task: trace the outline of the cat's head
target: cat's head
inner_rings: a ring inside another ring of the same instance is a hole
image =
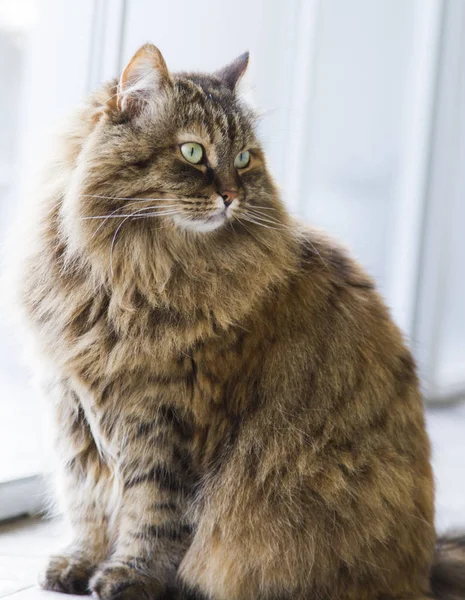
[[[160,52],[154,45],[146,44],[139,49],[124,70],[118,83],[107,87],[106,93],[95,101],[92,127],[82,146],[73,186],[74,194],[73,219],[88,219],[88,228],[113,236],[119,223],[127,231],[135,227],[163,228],[190,236],[210,236],[227,228],[233,236],[236,225],[245,231],[258,226],[272,226],[278,206],[273,182],[267,171],[264,154],[255,133],[256,115],[242,100],[237,88],[248,64],[248,53],[244,54],[222,69],[212,74],[184,73],[170,73]]]

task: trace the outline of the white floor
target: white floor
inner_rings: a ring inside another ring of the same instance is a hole
[[[69,599],[73,598],[77,600],[80,596],[72,596],[42,591],[36,585],[38,574],[43,567],[49,554],[58,551],[63,544],[65,535],[61,524],[43,521],[36,519],[27,519],[20,522],[15,522],[0,527],[0,598],[11,598],[11,600],[50,600]]]
[[[58,550],[64,543],[65,533],[60,523],[45,522],[37,519],[30,519],[0,527],[0,598],[8,598],[12,600],[54,600],[76,598],[80,596],[70,596],[41,591],[36,585],[37,576],[45,562],[47,555]],[[429,409],[427,415],[428,427],[433,445],[433,461],[437,485],[437,529],[442,532],[448,529],[457,528],[465,530],[465,404],[445,409]]]

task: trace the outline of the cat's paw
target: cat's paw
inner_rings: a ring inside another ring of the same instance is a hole
[[[167,600],[173,597],[168,589],[158,581],[148,576],[125,564],[108,562],[99,569],[92,578],[90,586],[94,596],[100,600]]]
[[[79,595],[84,595],[89,593],[89,581],[96,568],[92,563],[81,555],[77,554],[64,554],[51,557],[45,570],[39,580],[41,587],[46,590]]]

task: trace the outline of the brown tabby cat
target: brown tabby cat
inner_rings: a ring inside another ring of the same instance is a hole
[[[41,371],[56,414],[62,495],[76,537],[71,547],[51,560],[42,582],[45,589],[84,594],[91,590],[101,600],[204,598],[215,600],[418,600],[429,598],[465,599],[464,539],[437,543],[433,522],[433,483],[420,394],[413,360],[370,279],[339,247],[292,220],[279,198],[254,131],[254,115],[237,94],[237,85],[248,63],[247,53],[214,75],[170,74],[158,49],[147,44],[138,51],[119,79],[96,93],[70,124],[47,178],[38,237],[22,272],[22,297],[42,360]]]

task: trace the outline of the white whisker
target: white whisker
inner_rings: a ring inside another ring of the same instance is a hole
[[[280,221],[271,217],[268,215],[263,215],[257,212],[255,212],[248,210],[250,211],[244,211],[247,213],[252,217],[257,219],[266,223],[272,224],[280,226],[284,228],[288,228],[288,226]]]
[[[89,194],[82,194],[81,197],[86,197],[103,199],[112,200],[130,200],[143,202],[146,201],[159,201],[164,200],[175,201],[179,199],[175,198],[169,198],[165,197],[155,198],[147,198],[125,197],[121,197],[109,196]]]
[[[132,215],[128,215],[117,227],[113,236],[110,248],[110,270],[112,278],[114,277],[113,260],[113,252],[116,239],[118,233],[122,226]]]
[[[156,212],[148,213],[141,215],[135,216],[134,219],[138,219],[143,218],[154,216],[165,216],[170,215],[179,214],[179,211],[175,210],[177,211],[160,212]]]
[[[277,208],[272,207],[260,206],[262,205],[249,204],[251,205],[247,205],[247,209],[252,209],[269,210],[277,212],[279,212]]]
[[[269,229],[273,229],[273,227],[267,227],[265,223],[276,225],[275,229],[282,228],[280,229],[292,229],[287,225],[276,220],[272,216],[268,215],[262,215],[258,213],[260,212],[255,212],[248,207],[247,208],[248,213],[249,211],[248,218],[246,216],[242,217],[251,222],[255,222],[256,225],[260,225]],[[329,268],[327,262],[312,242],[308,238],[308,241],[316,255],[318,256],[326,268]]]
[[[250,236],[254,238],[257,243],[257,244],[262,245],[260,241],[258,239],[252,232],[245,224],[241,219],[237,217],[237,219],[246,230],[249,234]]]
[[[241,217],[245,220],[256,225],[264,227],[266,229],[272,230],[285,229],[285,226],[280,224],[278,225],[272,223],[273,226],[272,226],[266,222],[254,217],[254,218],[249,214],[241,214]]]
[[[114,213],[120,210],[124,210],[131,205],[126,205],[128,206],[120,207],[108,215],[89,216],[81,217],[82,220],[107,219],[108,218],[123,218],[128,215],[127,214],[119,215],[115,215]],[[149,209],[156,208],[161,210],[165,209],[169,209],[176,208],[176,206],[174,205],[168,205],[170,206],[158,207],[147,207],[147,209]]]
[[[135,218],[135,215],[139,214],[145,210],[149,210],[157,207],[147,207],[138,209],[132,213],[126,216],[122,222],[117,227],[113,236],[110,249],[110,270],[112,277],[114,277],[113,260],[113,253],[117,235],[121,228],[128,219]],[[163,213],[156,213],[156,216],[163,216]],[[171,214],[174,214],[174,210]]]
[[[109,215],[100,217],[100,216],[94,218],[103,218],[104,220],[102,222],[93,234],[91,239],[93,239],[98,232],[103,226],[109,218],[121,218],[124,216],[122,215],[118,215],[114,216],[118,211],[123,210],[131,206],[132,206],[136,205],[140,203],[139,200],[137,200],[133,202],[125,205],[123,207],[119,207],[110,213]],[[174,205],[172,205],[167,206],[169,207],[165,206],[159,208],[170,208]],[[94,217],[87,217],[89,218],[93,218]]]

